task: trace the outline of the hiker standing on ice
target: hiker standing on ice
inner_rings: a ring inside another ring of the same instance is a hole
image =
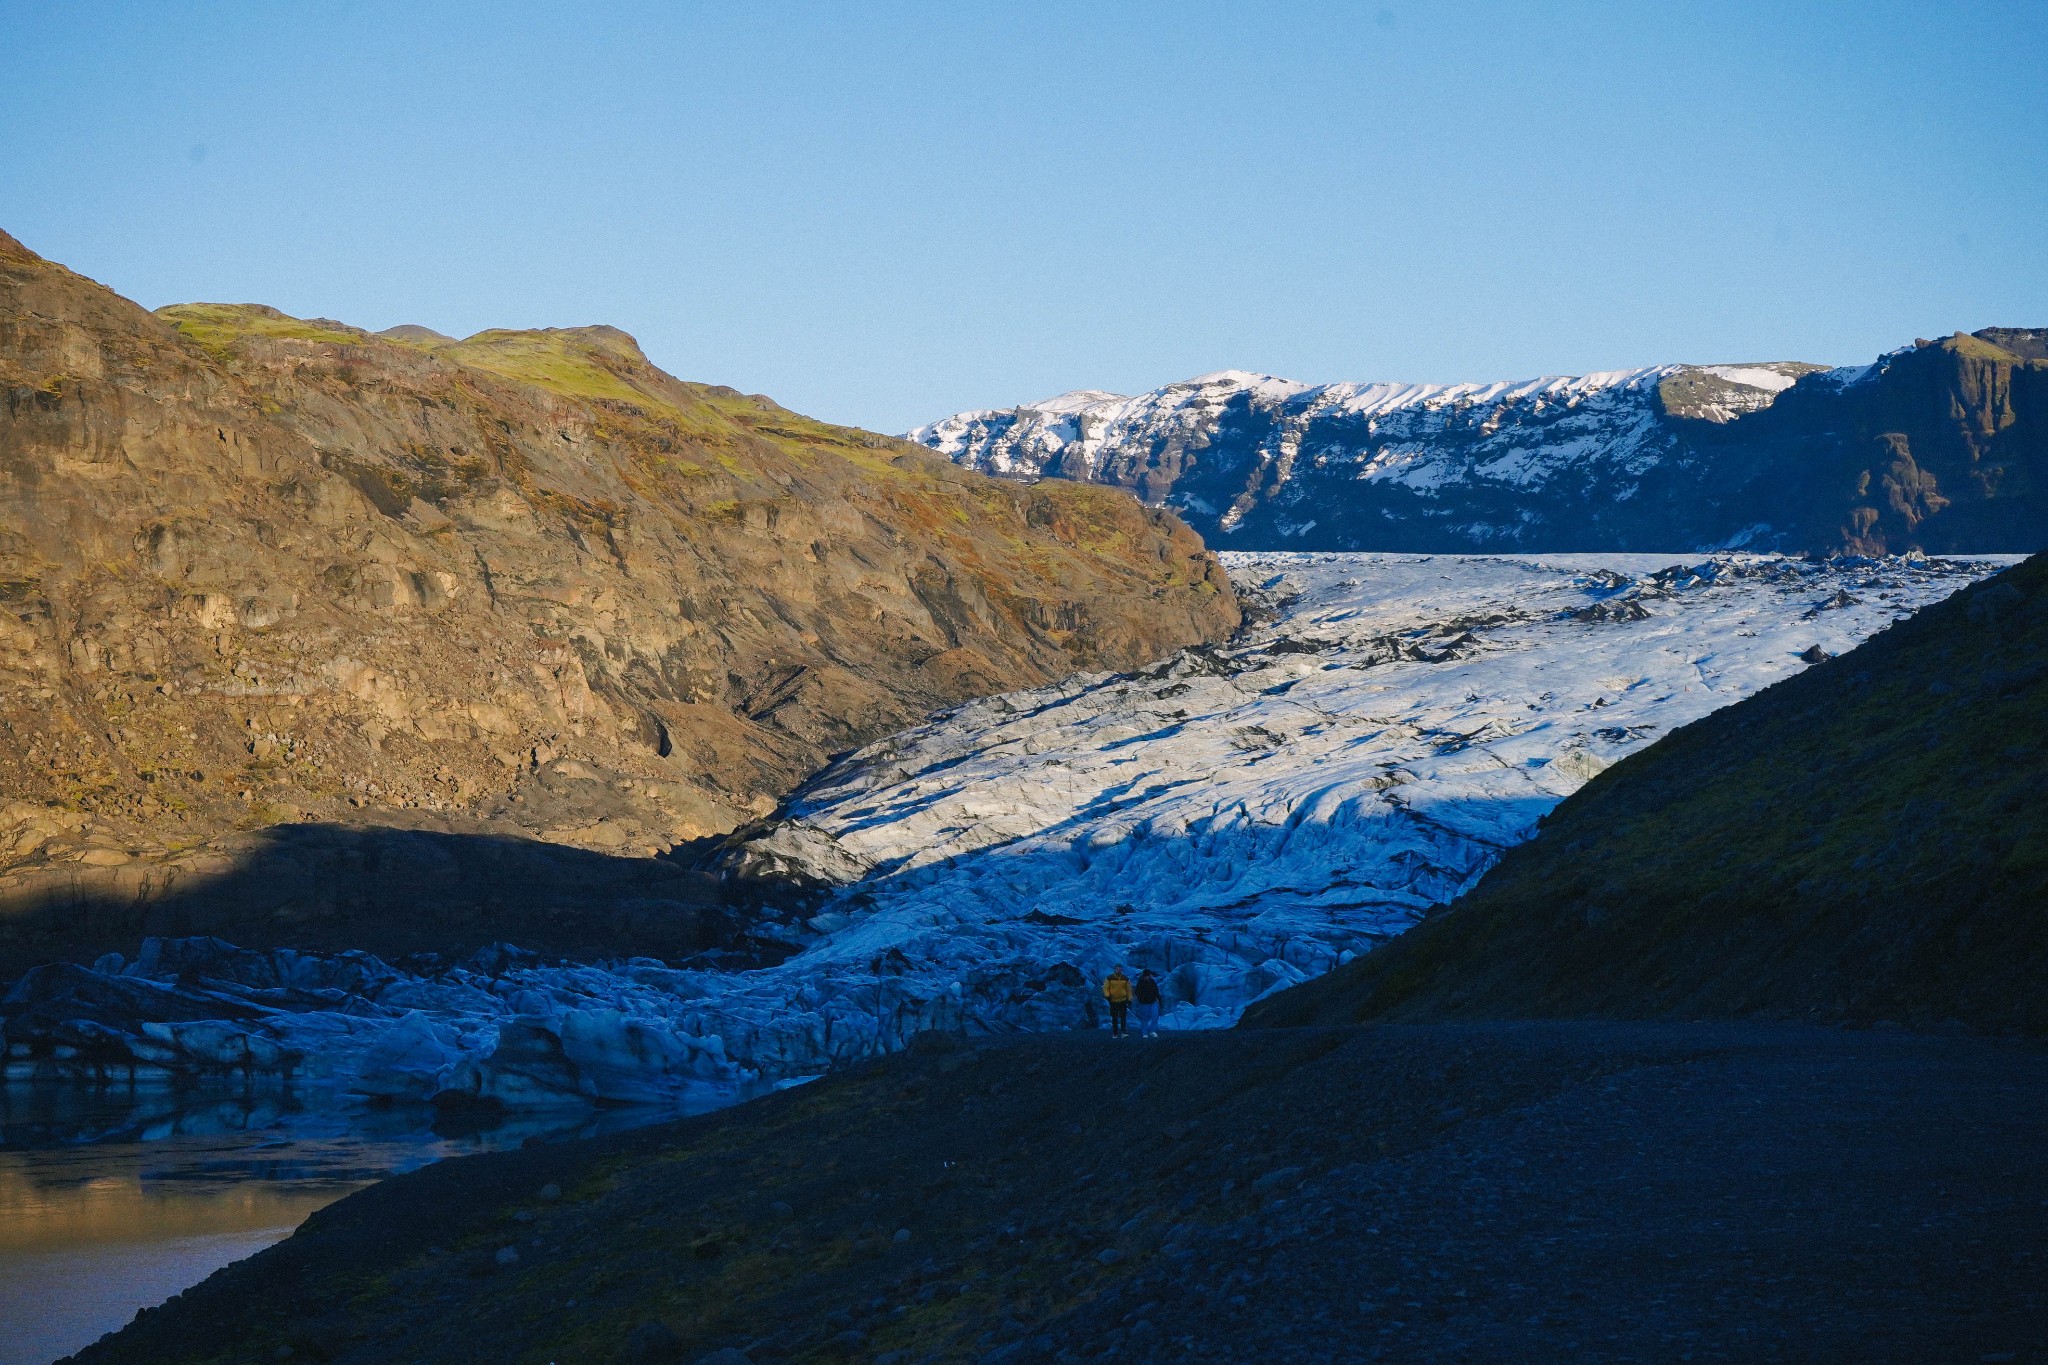
[[[1116,967],[1103,983],[1102,993],[1109,1005],[1112,1037],[1127,1036],[1127,1017],[1132,996],[1132,984],[1121,967]]]
[[[1141,1035],[1147,1037],[1157,1037],[1162,1000],[1159,983],[1149,968],[1143,970],[1135,986],[1136,1019]]]

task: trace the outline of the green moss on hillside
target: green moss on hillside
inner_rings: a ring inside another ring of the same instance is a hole
[[[218,358],[225,356],[239,339],[252,336],[272,340],[303,340],[339,345],[361,345],[369,341],[368,334],[359,329],[325,319],[296,319],[267,306],[194,303],[170,306],[156,310],[158,315],[170,321],[179,332]]]
[[[798,458],[823,449],[892,481],[920,484],[932,481],[904,468],[900,458],[907,453],[920,465],[942,463],[928,453],[894,438],[830,424],[794,413],[759,395],[745,395],[727,387],[677,381],[652,365],[629,334],[610,326],[528,329],[489,329],[456,342],[420,328],[392,329],[393,334],[374,334],[325,319],[300,320],[263,305],[184,304],[156,310],[183,334],[219,359],[228,359],[238,343],[250,340],[305,340],[340,345],[388,346],[428,352],[460,367],[539,388],[558,398],[603,405],[626,405],[634,411],[599,410],[624,421],[636,417],[656,423],[677,437],[736,450],[736,440],[755,436]],[[720,462],[738,471],[746,462],[730,454]]]
[[[2023,358],[1981,336],[1958,332],[1936,344],[1964,358],[2004,364],[2026,363]]]
[[[468,367],[523,381],[569,398],[621,402],[643,407],[656,406],[658,401],[614,371],[617,364],[630,359],[613,346],[594,344],[590,333],[613,329],[489,330],[448,346],[434,346],[435,353]],[[645,364],[632,346],[632,357]]]

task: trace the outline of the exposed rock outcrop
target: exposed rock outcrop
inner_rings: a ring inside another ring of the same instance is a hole
[[[61,926],[68,906],[149,901],[166,869],[237,830],[334,821],[523,836],[624,856],[647,855],[757,816],[827,757],[969,696],[1089,669],[1128,667],[1230,632],[1238,618],[1227,580],[1191,531],[1113,490],[1057,484],[1025,488],[974,475],[903,441],[808,420],[763,398],[670,378],[615,328],[483,333],[457,343],[418,327],[379,334],[254,306],[190,305],[150,313],[0,235],[0,937]]]

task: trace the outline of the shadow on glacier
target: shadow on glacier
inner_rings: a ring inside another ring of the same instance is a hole
[[[710,876],[665,859],[625,859],[515,839],[300,825],[247,836],[225,866],[187,868],[178,878],[110,894],[104,883],[7,909],[15,929],[44,915],[53,952],[20,937],[9,947],[37,962],[128,952],[155,936],[163,948],[83,977],[41,980],[12,1027],[42,1066],[71,1048],[81,1062],[100,1046],[113,1062],[283,1075],[399,1101],[477,1098],[517,1109],[563,1101],[670,1102],[705,1088],[808,1074],[898,1048],[929,1029],[979,1035],[1100,1027],[1100,980],[1114,965],[1160,973],[1170,1029],[1228,1026],[1252,1000],[1333,969],[1463,892],[1554,803],[1536,797],[1431,799],[1424,790],[1367,793],[1350,786],[1293,800],[1282,821],[1234,807],[1187,820],[1092,809],[1022,838],[843,887],[776,923],[727,906]],[[498,942],[607,967],[556,967],[514,960],[408,967],[407,954],[450,954]],[[281,949],[375,951],[398,968],[275,957]],[[272,991],[337,991],[342,1004],[294,995],[282,1016]],[[173,939],[197,965],[172,968]],[[103,1037],[70,1036],[96,1019]],[[204,999],[171,998],[190,981]]]
[[[1399,904],[1416,911],[1455,898],[1506,849],[1528,838],[1558,798],[1533,795],[1401,799],[1343,784],[1325,795],[1313,792],[1295,801],[1285,820],[1266,821],[1242,806],[1193,819],[1166,833],[1156,817],[1120,822],[1119,807],[1151,800],[1159,788],[1123,792],[1129,801],[1097,800],[1058,823],[919,867],[896,861],[839,893],[834,909],[852,913],[884,910],[936,896],[972,898],[997,916],[1037,911],[1094,917],[1107,908],[1187,917],[1231,911],[1261,914],[1276,902],[1321,904],[1335,913],[1369,904]]]
[[[927,865],[872,876],[822,900],[806,923],[816,938],[778,966],[727,977],[704,1000],[731,1055],[772,1074],[816,1069],[894,1049],[927,1029],[989,1034],[1099,1027],[1106,1021],[1099,983],[1112,967],[1152,968],[1162,979],[1169,1028],[1227,1027],[1252,1000],[1320,974],[1412,926],[1423,914],[1470,889],[1506,848],[1529,837],[1555,800],[1532,796],[1395,801],[1348,786],[1343,798],[1301,800],[1282,822],[1265,822],[1242,810],[1217,812],[1164,833],[1153,820],[1122,824],[1097,812]]]
[[[282,825],[236,836],[173,860],[93,867],[72,863],[17,871],[0,884],[0,981],[44,961],[89,959],[113,950],[133,955],[144,938],[213,935],[254,948],[361,949],[392,957],[428,952],[457,956],[500,941],[571,959],[638,954],[674,959],[726,947],[738,932],[712,876],[669,859],[619,856],[504,836],[306,823]]]

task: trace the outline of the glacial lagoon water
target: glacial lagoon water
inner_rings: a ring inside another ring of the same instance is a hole
[[[230,1263],[283,1239],[312,1212],[377,1179],[448,1157],[597,1134],[679,1116],[676,1111],[635,1108],[526,1114],[493,1125],[443,1120],[430,1106],[371,1108],[316,1096],[218,1087],[0,1083],[0,1365],[49,1365]]]

